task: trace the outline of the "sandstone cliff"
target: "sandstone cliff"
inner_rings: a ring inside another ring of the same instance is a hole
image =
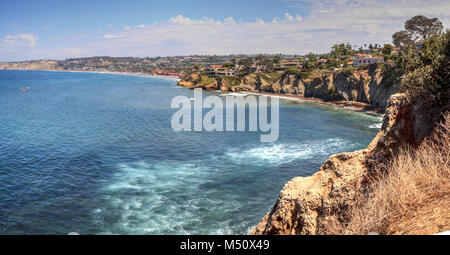
[[[297,177],[288,182],[281,192],[275,205],[272,209],[250,233],[255,234],[333,234],[345,232],[346,224],[350,221],[352,209],[361,200],[361,196],[369,189],[370,179],[382,172],[383,168],[404,144],[412,146],[420,143],[431,132],[432,128],[426,120],[413,110],[415,107],[404,94],[395,94],[390,97],[381,130],[366,149],[349,153],[340,153],[329,158],[315,174],[309,177]]]
[[[16,62],[0,63],[0,70],[48,70],[52,71],[57,70],[64,70],[58,65],[58,61],[48,60],[35,60],[37,61],[20,62]]]
[[[298,95],[306,97],[317,98],[329,101],[348,101],[365,103],[376,107],[385,108],[389,96],[399,91],[400,81],[388,74],[384,73],[380,70],[360,70],[350,74],[343,71],[338,71],[330,73],[326,72],[318,72],[309,77],[305,78],[301,75],[297,73],[287,72],[280,74],[250,74],[240,78],[235,78],[227,77],[217,78],[216,82],[202,83],[203,76],[194,75],[196,77],[189,76],[179,82],[179,85],[190,88],[202,88],[210,90],[235,91],[260,92],[266,92],[280,94]]]

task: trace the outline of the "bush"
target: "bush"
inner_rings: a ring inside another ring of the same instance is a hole
[[[450,229],[450,153],[450,115],[448,114],[432,137],[424,141],[417,149],[404,148],[399,152],[381,176],[370,181],[370,193],[365,197],[359,198],[360,203],[351,212],[350,221],[345,230],[344,234],[366,234],[370,232],[376,232],[380,234],[433,234]]]
[[[337,92],[335,87],[333,86],[329,88],[329,98],[330,100],[334,100],[338,98],[339,96],[339,94]]]
[[[198,85],[203,86],[210,84],[214,82],[215,82],[215,78],[212,78],[205,75],[201,75],[200,77],[199,75],[200,81],[197,82]]]
[[[402,60],[405,71],[405,75],[402,81],[402,90],[414,98],[420,100],[426,100],[422,102],[430,107],[449,110],[449,96],[450,90],[449,86],[450,74],[450,32],[448,31],[441,35],[433,35],[426,39],[423,44],[421,53],[419,54],[416,47],[411,47],[406,54],[402,56]]]
[[[311,75],[311,72],[305,71],[301,71],[303,72],[298,73],[299,77],[303,80],[304,80],[308,79]]]
[[[354,67],[352,66],[347,66],[349,67],[345,68],[344,72],[350,75],[352,75],[354,71]]]

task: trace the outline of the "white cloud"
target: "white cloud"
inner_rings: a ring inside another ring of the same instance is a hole
[[[450,23],[450,2],[446,1],[432,0],[428,1],[418,0],[406,2],[402,0],[392,1],[379,0],[371,1],[356,0],[352,1],[343,0],[333,1],[329,0],[313,1],[307,0],[310,11],[308,15],[301,16],[295,13],[286,13],[283,18],[275,18],[270,21],[265,21],[257,18],[250,22],[237,21],[230,17],[223,20],[217,20],[206,17],[198,19],[178,15],[164,22],[138,26],[139,30],[132,30],[124,31],[120,36],[109,36],[116,39],[105,44],[97,45],[102,48],[103,54],[143,56],[152,55],[222,54],[243,53],[273,53],[304,54],[310,52],[327,52],[333,44],[349,42],[360,45],[372,43],[382,44],[391,42],[391,35],[396,31],[400,30],[407,19],[415,15],[422,14],[432,17],[439,17],[447,27]],[[294,7],[299,5],[299,1],[293,0],[287,2]]]
[[[113,39],[125,37],[122,35],[115,35],[111,34],[107,34],[103,36],[105,37],[103,38],[108,39]]]
[[[288,21],[294,21],[293,15],[292,17],[289,13],[285,13],[285,20]]]
[[[36,46],[36,42],[38,38],[35,35],[31,34],[18,34],[16,35],[8,35],[4,37],[3,44],[4,44],[8,47],[15,47],[13,48],[26,46],[34,48]]]
[[[391,42],[391,35],[402,28],[405,21],[415,15],[421,14],[431,17],[438,17],[448,28],[450,24],[450,1],[444,0],[414,0],[410,1],[400,0],[389,1],[385,0],[366,1],[362,0],[321,0],[317,1],[309,0],[284,0],[292,7],[290,12],[281,17],[265,20],[256,18],[252,21],[240,21],[229,17],[222,20],[217,20],[207,17],[196,19],[184,16],[180,14],[165,21],[151,24],[134,26],[124,25],[118,30],[111,29],[103,36],[105,40],[76,45],[77,51],[66,45],[67,50],[59,50],[58,57],[64,54],[89,55],[134,56],[183,55],[196,54],[269,53],[305,54],[309,52],[327,52],[333,44],[349,42],[360,45],[372,43],[382,44]],[[31,35],[21,37],[16,35],[15,39],[10,38],[11,43],[19,39],[29,46],[34,46],[37,38]],[[296,12],[296,8],[305,8],[305,1],[308,10],[308,14],[298,15],[301,11]],[[53,57],[45,54],[44,58]],[[0,47],[0,59],[2,51]],[[79,48],[85,49],[80,52]],[[73,57],[69,55],[64,57]]]

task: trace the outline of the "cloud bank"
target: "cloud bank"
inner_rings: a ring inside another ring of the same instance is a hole
[[[450,1],[434,0],[425,1],[421,0],[406,1],[402,0],[389,1],[383,0],[368,1],[356,0],[332,0],[308,1],[284,0],[292,9],[291,13],[286,13],[282,18],[275,18],[269,21],[258,19],[246,22],[229,17],[221,20],[205,17],[201,19],[192,19],[181,14],[171,18],[167,21],[148,24],[125,24],[116,29],[109,30],[107,34],[101,34],[101,37],[84,44],[66,48],[62,47],[48,52],[46,57],[61,58],[99,55],[122,56],[157,56],[203,54],[267,53],[304,54],[311,52],[327,52],[333,44],[349,42],[358,46],[371,43],[383,44],[391,42],[391,35],[395,32],[400,30],[407,19],[415,15],[421,14],[431,17],[439,17],[446,28],[450,23]],[[10,41],[23,40],[32,53],[38,38],[21,35],[11,35]],[[306,6],[309,14],[302,16],[295,13]],[[77,52],[84,55],[70,56],[65,54]]]

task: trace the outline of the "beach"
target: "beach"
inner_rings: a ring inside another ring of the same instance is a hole
[[[307,102],[312,102],[320,104],[328,105],[360,112],[364,112],[364,113],[376,116],[384,116],[384,108],[376,108],[368,104],[359,102],[349,101],[326,101],[322,99],[309,97],[305,97],[300,95],[286,94],[277,94],[266,92],[249,92],[241,91],[237,93],[253,95],[261,95],[280,98],[282,99],[295,101],[300,102],[309,101]]]

